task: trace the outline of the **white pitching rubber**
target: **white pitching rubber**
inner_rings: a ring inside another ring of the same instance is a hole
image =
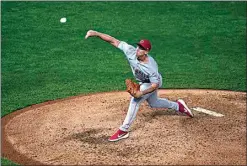
[[[224,115],[213,111],[198,107],[191,108],[193,109],[193,110],[204,113],[210,115],[217,117],[223,117]]]

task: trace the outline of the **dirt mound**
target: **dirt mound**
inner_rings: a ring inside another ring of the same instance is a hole
[[[165,98],[175,101],[179,98],[183,98],[190,107],[200,107],[215,111],[224,115],[223,117],[216,117],[194,111],[195,117],[190,119],[186,116],[177,115],[174,110],[160,109],[151,109],[145,101],[141,106],[136,119],[131,127],[130,138],[113,143],[107,141],[108,137],[116,131],[124,119],[127,112],[130,98],[127,92],[112,92],[78,96],[65,99],[48,102],[36,105],[17,111],[2,118],[2,156],[21,164],[38,165],[42,164],[53,165],[115,165],[119,164],[132,165],[165,165],[169,164],[176,165],[234,165],[238,164],[242,165],[246,165],[246,93],[240,92],[205,90],[159,90],[159,96]]]

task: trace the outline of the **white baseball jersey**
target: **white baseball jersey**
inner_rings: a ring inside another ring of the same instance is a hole
[[[119,49],[123,51],[126,56],[126,58],[128,61],[131,67],[133,74],[137,81],[144,83],[155,83],[159,84],[160,87],[162,83],[162,78],[160,73],[158,71],[158,66],[156,62],[152,57],[148,55],[148,63],[144,63],[139,61],[136,56],[137,48],[133,47],[133,46],[128,44],[125,42],[121,41],[118,46]]]
[[[130,45],[125,42],[121,41],[117,48],[121,49],[123,51],[131,67],[134,76],[135,76],[136,80],[140,82],[141,83],[140,88],[141,91],[148,89],[151,85],[151,83],[158,83],[160,88],[162,85],[162,77],[160,73],[158,71],[158,67],[156,62],[152,57],[148,55],[148,63],[143,63],[139,61],[138,60],[136,54],[138,49]],[[136,116],[139,109],[140,104],[144,101],[147,100],[147,101],[152,108],[168,108],[173,109],[178,111],[179,107],[177,102],[170,101],[166,99],[158,98],[157,93],[157,89],[150,93],[146,94],[138,98],[131,97],[129,108],[127,114],[123,123],[120,127],[119,129],[123,131],[128,131]]]

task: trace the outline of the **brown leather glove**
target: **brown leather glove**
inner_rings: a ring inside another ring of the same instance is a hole
[[[139,90],[140,92],[140,85],[137,83],[136,83],[130,79],[126,79],[125,81],[126,87],[127,89],[125,90],[131,94],[129,95],[133,95],[131,96],[136,97],[136,94]],[[137,99],[139,97],[138,95]]]

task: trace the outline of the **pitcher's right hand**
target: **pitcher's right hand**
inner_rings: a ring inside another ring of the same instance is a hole
[[[88,37],[97,36],[97,31],[91,30],[89,30],[86,35],[85,38],[86,40]]]

